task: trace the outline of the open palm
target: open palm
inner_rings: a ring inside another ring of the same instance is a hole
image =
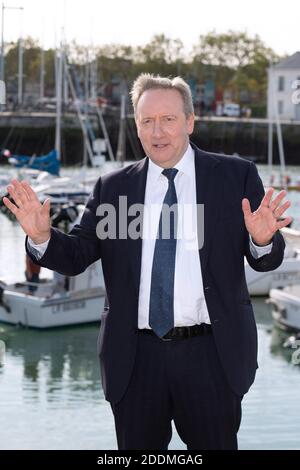
[[[281,191],[272,202],[272,196],[274,192],[274,188],[270,188],[264,196],[258,209],[252,213],[249,201],[248,199],[243,199],[242,203],[242,207],[244,214],[245,225],[254,242],[258,245],[266,245],[271,242],[272,238],[276,232],[278,230],[288,225],[292,221],[291,217],[287,217],[282,220],[279,220],[280,218],[288,208],[290,206],[290,202],[281,203],[286,194],[286,191]]]
[[[14,203],[10,201],[7,197],[2,198],[5,205],[15,216],[26,234],[32,239],[34,243],[42,243],[50,238],[50,201],[48,198],[42,205],[40,202],[36,194],[29,184],[25,181],[20,182],[17,180],[12,180],[11,184],[7,188],[10,195],[13,199]]]

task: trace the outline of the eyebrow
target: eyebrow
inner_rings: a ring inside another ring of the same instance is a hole
[[[161,116],[162,118],[165,117],[176,117],[174,118],[178,117],[174,114],[170,114],[172,113],[168,114],[165,114]],[[154,117],[152,116],[145,116],[140,118],[142,119],[140,120],[150,119],[154,119]]]

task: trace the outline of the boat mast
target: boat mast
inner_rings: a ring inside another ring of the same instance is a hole
[[[56,54],[57,59],[56,61],[57,65],[56,76],[56,121],[55,144],[55,149],[57,153],[57,159],[60,160],[61,158],[61,119],[62,85],[63,74],[64,48],[62,41],[60,47]]]
[[[275,116],[276,131],[277,135],[278,148],[280,164],[280,185],[286,188],[286,184],[285,175],[286,174],[285,159],[283,141],[281,124],[275,90],[274,82],[276,78],[273,68],[272,78],[270,80],[270,87],[272,108],[272,120]],[[272,155],[273,148],[272,143],[272,134],[273,120],[271,123],[271,131],[269,123],[269,149],[268,162]]]
[[[23,40],[22,35],[23,11],[24,11],[23,7],[19,7],[21,17],[20,20],[21,25],[20,28],[19,46],[18,53],[18,103],[19,109],[22,105],[23,99]]]
[[[121,96],[120,118],[119,136],[118,138],[117,157],[117,161],[122,163],[120,164],[123,165],[125,159],[126,147],[126,115],[125,111],[126,103],[126,97],[123,93]]]
[[[270,67],[269,72],[270,94],[271,108],[269,108],[268,119],[268,172],[270,180],[271,183],[271,181],[273,166],[273,106],[274,108],[273,99],[273,78],[270,72],[271,68]]]

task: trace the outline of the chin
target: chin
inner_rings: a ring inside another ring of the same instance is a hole
[[[154,158],[152,158],[153,162],[160,166],[169,167],[173,166],[173,160],[170,158],[158,158],[154,156]]]
[[[176,160],[176,156],[172,155],[169,150],[166,152],[151,152],[153,157],[153,160],[159,162],[164,163],[171,162],[175,160]]]

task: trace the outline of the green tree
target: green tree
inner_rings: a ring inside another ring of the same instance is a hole
[[[236,101],[240,99],[241,94],[248,94],[249,100],[253,99],[262,100],[266,100],[267,76],[267,69],[270,63],[276,62],[279,57],[275,54],[273,50],[267,47],[258,36],[250,37],[244,32],[238,32],[230,31],[221,35],[213,31],[204,36],[200,36],[198,44],[193,47],[193,60],[195,68],[203,67],[203,65],[210,66],[218,89],[230,89]]]
[[[266,99],[267,77],[267,69],[270,62],[275,63],[279,58],[272,49],[266,47],[258,36],[250,37],[244,32],[237,32],[231,31],[221,34],[212,31],[206,35],[202,35],[190,54],[185,51],[184,45],[180,39],[172,39],[163,34],[154,35],[149,42],[143,45],[135,46],[119,44],[111,44],[89,47],[80,45],[74,40],[65,48],[68,61],[76,65],[80,78],[84,80],[84,65],[92,61],[97,61],[98,84],[109,84],[115,79],[127,80],[128,86],[142,72],[146,72],[170,76],[180,75],[187,79],[192,79],[199,83],[203,83],[208,79],[213,79],[217,90],[231,89],[234,99],[239,101],[242,97],[249,96],[249,102],[265,103]],[[38,41],[27,37],[23,42],[24,52],[24,71],[25,81],[38,83],[40,79],[41,48]],[[18,67],[18,43],[6,44],[6,76],[8,83],[13,84],[16,90]],[[55,93],[55,50],[50,49],[44,52],[45,70],[45,84],[46,94],[50,95]]]
[[[142,46],[137,47],[134,59],[137,70],[143,68],[143,71],[151,73],[159,73],[163,75],[175,75],[182,73],[181,70],[184,60],[183,47],[183,42],[179,39],[171,39],[162,34],[153,36],[150,42]]]

